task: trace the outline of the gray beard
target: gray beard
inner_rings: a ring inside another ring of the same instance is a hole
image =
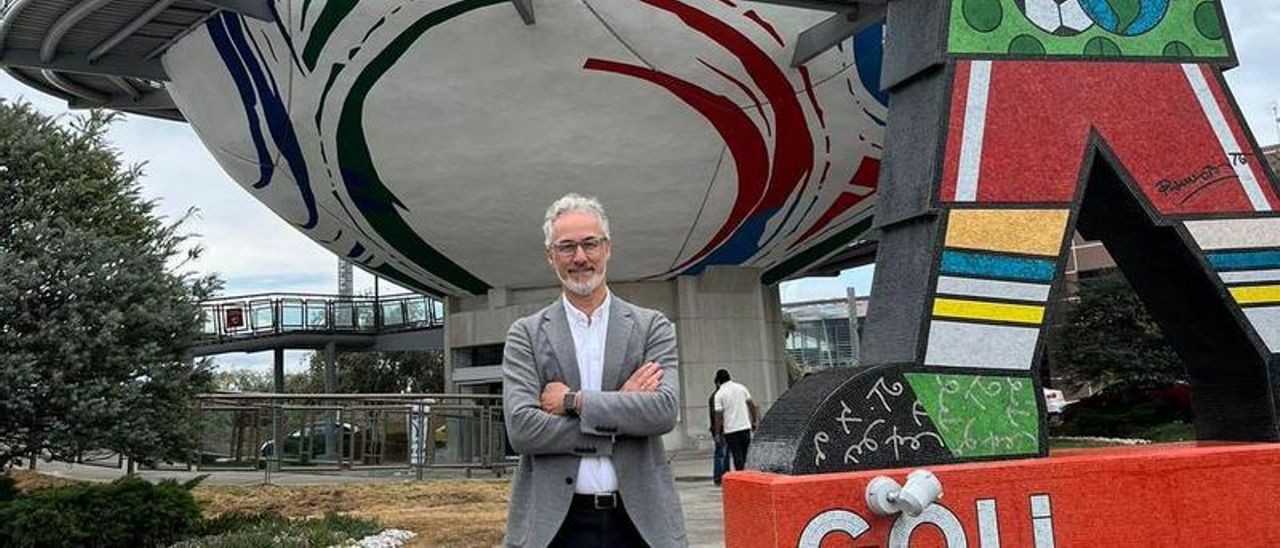
[[[605,271],[598,271],[586,281],[581,283],[574,282],[567,273],[563,277],[559,277],[561,283],[565,290],[579,296],[585,297],[590,295],[596,291],[605,280]]]

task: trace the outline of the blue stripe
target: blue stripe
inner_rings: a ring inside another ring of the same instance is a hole
[[[286,107],[272,76],[261,65],[250,48],[249,40],[240,20],[241,16],[223,12],[221,16],[231,43],[243,62],[251,83],[258,93],[267,127],[278,150],[286,160],[307,212],[307,220],[298,226],[309,231],[318,224],[318,213],[303,152]]]
[[[1251,251],[1247,252],[1207,253],[1207,259],[1216,270],[1223,271],[1233,271],[1259,269],[1268,269],[1280,267],[1280,251]]]
[[[232,44],[223,25],[219,19],[210,19],[206,24],[211,40],[222,59],[236,87],[244,107],[251,140],[258,157],[259,178],[251,186],[256,189],[263,188],[271,182],[274,172],[274,163],[268,150],[259,124],[256,95],[248,74],[244,68],[236,50]]]
[[[883,43],[884,31],[884,24],[877,24],[869,27],[854,36],[853,45],[855,64],[859,79],[863,86],[881,105],[887,107],[889,102],[889,93],[881,89],[881,79],[884,51]]]
[[[941,269],[944,274],[962,275],[1023,281],[1052,282],[1057,266],[1052,260],[1013,257],[958,251],[944,251],[941,263]]]

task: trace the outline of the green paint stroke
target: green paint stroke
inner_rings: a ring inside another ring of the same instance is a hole
[[[1118,34],[1125,35],[1130,27],[1137,19],[1141,13],[1142,7],[1140,0],[1110,0],[1108,4],[1114,12],[1118,23],[1116,29]]]
[[[1030,378],[1016,377],[930,374],[926,373],[907,373],[905,377],[954,456],[964,458],[1038,454],[1040,449],[1039,412],[1033,383]]]
[[[1079,34],[1068,36],[1055,35],[1035,25],[1021,11],[1014,0],[989,0],[999,4],[1002,15],[996,28],[988,29],[975,23],[990,20],[990,15],[980,19],[977,15],[995,13],[993,8],[979,9],[970,5],[974,0],[954,0],[951,4],[948,49],[951,54],[979,58],[1026,57],[1029,43],[1023,36],[1035,37],[1043,45],[1044,53],[1035,56],[1059,59],[1096,59],[1093,48],[1086,53],[1086,44],[1099,38],[1108,40],[1117,47],[1097,50],[1103,57],[1119,51],[1127,59],[1157,58],[1162,61],[1191,62],[1226,62],[1233,57],[1221,18],[1217,0],[1181,0],[1171,2],[1161,22],[1150,30],[1134,36],[1114,34],[1096,24]],[[1111,4],[1123,29],[1130,27],[1140,12],[1140,3],[1132,0],[1113,0]],[[1178,42],[1187,47],[1166,48],[1172,42]]]
[[[347,17],[356,7],[358,0],[328,0],[324,5],[311,31],[308,35],[303,52],[303,60],[309,71],[314,71],[318,58],[324,47],[343,19]]]
[[[1120,57],[1122,53],[1119,46],[1113,41],[1104,37],[1095,37],[1085,44],[1084,53],[1090,57]]]
[[[1043,45],[1038,39],[1030,35],[1024,34],[1016,37],[1011,41],[1009,51],[1012,54],[1033,56],[1042,55],[1046,52]]]
[[[504,3],[508,0],[464,0],[429,12],[392,40],[358,75],[343,103],[336,134],[338,161],[345,186],[354,204],[376,232],[416,265],[438,276],[446,282],[474,294],[484,294],[490,286],[422,240],[398,212],[404,206],[382,182],[375,167],[363,127],[364,105],[373,87],[426,32],[445,22],[480,8]]]
[[[999,27],[1002,20],[1004,10],[999,0],[960,0],[963,5],[963,16],[970,27],[979,32],[990,32]]]
[[[1166,56],[1173,57],[1188,57],[1194,54],[1187,44],[1177,41],[1175,41],[1168,44],[1165,49]]]
[[[1221,39],[1224,33],[1219,12],[1213,1],[1207,1],[1198,5],[1195,10],[1194,15],[1195,24],[1198,31],[1201,35],[1208,39],[1213,40]]]

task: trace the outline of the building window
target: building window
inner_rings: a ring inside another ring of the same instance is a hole
[[[501,365],[503,360],[504,344],[495,344],[457,348],[453,349],[453,368],[459,368]]]

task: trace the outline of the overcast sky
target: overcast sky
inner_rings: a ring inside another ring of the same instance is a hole
[[[213,160],[187,125],[130,115],[112,129],[111,138],[128,163],[146,162],[143,195],[158,201],[161,214],[175,218],[193,206],[201,213],[189,225],[206,250],[196,269],[218,273],[226,282],[226,295],[285,291],[333,293],[336,289],[336,258],[286,223],[231,180]],[[1245,118],[1262,145],[1280,142],[1272,109],[1280,94],[1280,3],[1275,0],[1227,0],[1223,1],[1241,64],[1226,75]],[[861,296],[869,293],[872,267],[846,272],[838,278],[805,280],[783,284],[783,302],[844,296],[846,287],[853,285]],[[22,85],[0,72],[0,97],[25,99],[47,113],[60,115],[69,112],[63,102]],[[270,361],[270,356],[237,354],[222,356],[217,360],[225,367],[261,367]],[[372,291],[372,277],[356,269],[356,292]],[[290,369],[297,369],[306,353],[289,353]],[[253,246],[239,245],[247,241],[255,242]]]

